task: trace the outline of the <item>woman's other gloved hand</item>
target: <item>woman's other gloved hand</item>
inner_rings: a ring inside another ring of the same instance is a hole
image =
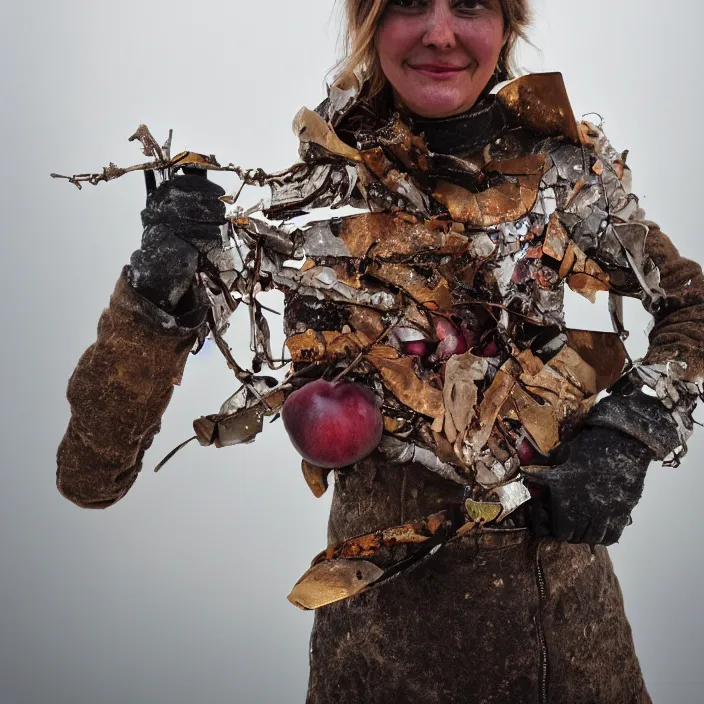
[[[220,226],[225,223],[225,204],[218,198],[226,193],[223,188],[209,180],[205,170],[192,167],[183,169],[184,173],[173,177],[148,194],[145,208],[140,215],[144,229],[141,248],[133,253],[127,275],[132,286],[140,295],[149,300],[168,313],[174,313],[193,283],[200,256],[221,245]]]
[[[556,467],[523,469],[528,487],[538,489],[541,497],[534,499],[533,528],[538,536],[551,535],[556,539],[574,543],[611,545],[619,540],[624,529],[630,522],[630,515],[642,495],[647,468],[656,455],[652,449],[633,437],[609,427],[587,427],[560,448],[560,462]]]

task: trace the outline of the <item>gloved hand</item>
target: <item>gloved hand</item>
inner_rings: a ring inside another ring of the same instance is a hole
[[[184,174],[173,177],[148,194],[146,207],[141,214],[143,227],[142,246],[132,254],[128,271],[128,277],[135,291],[169,313],[173,313],[192,285],[197,268],[199,257],[221,244],[220,225],[224,224],[226,205],[218,198],[226,193],[224,189],[208,179],[206,170],[184,167]]]
[[[575,437],[563,445],[559,465],[543,469],[524,469],[526,486],[541,490],[542,500],[546,514],[536,505],[533,512],[534,530],[538,536],[548,533],[555,538],[572,543],[581,543],[611,545],[619,540],[624,529],[630,522],[630,515],[642,495],[646,471],[655,454],[648,446],[631,436],[609,427],[586,427]],[[537,522],[540,515],[548,519],[547,527]]]

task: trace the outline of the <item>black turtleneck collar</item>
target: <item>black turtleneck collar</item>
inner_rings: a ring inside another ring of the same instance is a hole
[[[411,129],[415,132],[424,134],[427,145],[432,153],[455,155],[469,155],[497,138],[507,126],[508,118],[500,102],[496,100],[494,94],[483,98],[468,111],[459,115],[443,118],[426,118],[418,116],[410,116]]]
[[[391,89],[388,83],[378,94],[370,98],[362,97],[358,100],[357,104],[335,123],[336,132],[344,141],[352,146],[357,146],[359,131],[372,131],[387,124],[395,113],[407,124],[415,134],[423,134],[430,151],[438,155],[467,156],[481,149],[501,135],[507,129],[510,118],[501,102],[487,88],[473,107],[462,114],[445,118],[427,118],[416,115],[395,105]],[[317,109],[319,113],[324,114],[324,105]]]

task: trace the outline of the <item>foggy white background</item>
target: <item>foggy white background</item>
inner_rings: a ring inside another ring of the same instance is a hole
[[[163,0],[25,0],[0,5],[1,185],[2,388],[2,478],[0,496],[0,704],[303,703],[307,680],[308,635],[313,617],[292,607],[284,598],[313,555],[325,546],[329,498],[314,500],[300,475],[299,462],[279,423],[267,428],[254,445],[220,450],[190,445],[157,475],[150,470],[174,446],[192,434],[191,420],[217,410],[236,384],[215,350],[191,358],[137,483],[123,501],[105,511],[79,510],[55,490],[55,452],[69,418],[64,388],[80,354],[94,339],[96,323],[124,263],[140,243],[144,185],[140,174],[79,191],[47,174],[95,171],[112,161],[125,166],[142,160],[140,149],[126,138],[144,121],[160,141],[174,127],[174,153],[184,148],[216,154],[220,161],[277,170],[297,158],[289,123],[302,104],[313,108],[324,96],[323,76],[335,60],[337,25],[329,0],[244,2]],[[638,0],[538,0],[532,38],[543,54],[526,48],[521,63],[530,70],[562,70],[576,115],[598,110],[615,147],[629,150],[635,188],[648,212],[690,257],[701,260],[702,198],[702,4],[695,0],[667,3]],[[704,579],[700,531],[704,432],[692,440],[689,456],[679,469],[651,468],[643,498],[620,544],[612,548],[645,677],[655,702],[691,704],[702,700],[704,631],[700,600]],[[583,303],[570,311],[576,327],[604,326],[594,309]],[[248,360],[248,328],[237,325],[229,337],[239,359]],[[627,311],[634,334],[648,322],[635,303]],[[643,334],[634,335],[636,355],[644,350]],[[235,177],[216,177],[229,190]]]

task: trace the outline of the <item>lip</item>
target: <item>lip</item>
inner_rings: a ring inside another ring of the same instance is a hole
[[[437,79],[450,78],[455,76],[465,71],[467,67],[460,67],[451,65],[433,64],[408,64],[408,67],[426,76]]]

